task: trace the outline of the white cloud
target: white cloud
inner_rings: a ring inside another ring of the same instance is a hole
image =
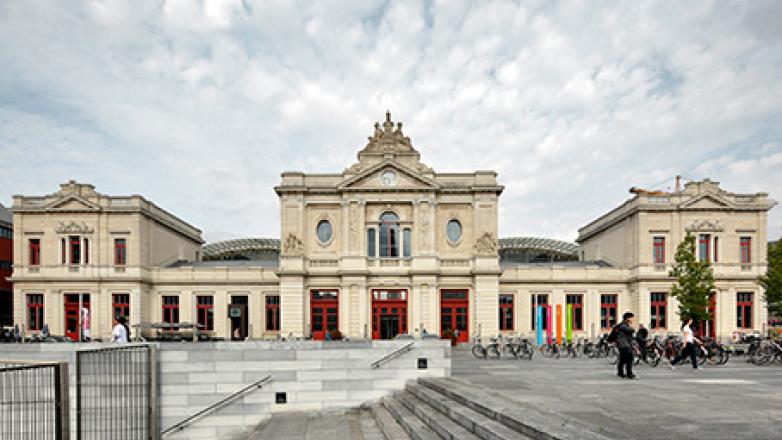
[[[117,194],[141,193],[204,230],[207,238],[276,235],[279,229],[277,199],[272,189],[282,170],[340,171],[349,164],[387,108],[401,121],[426,162],[441,171],[497,170],[506,190],[502,197],[500,227],[503,235],[543,235],[573,240],[577,228],[625,199],[629,186],[650,186],[680,173],[691,178],[710,177],[732,191],[767,191],[779,200],[782,183],[782,82],[782,33],[776,25],[782,6],[772,1],[735,4],[704,2],[686,4],[622,2],[603,10],[576,3],[450,2],[368,2],[314,3],[231,1],[127,1],[63,3],[13,1],[0,3],[0,163],[7,164],[0,175],[1,199],[13,193],[39,194],[54,191],[57,183],[74,177],[94,183],[100,191]],[[782,209],[776,208],[769,216],[770,238],[782,235]]]

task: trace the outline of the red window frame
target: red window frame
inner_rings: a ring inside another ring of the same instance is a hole
[[[665,237],[653,237],[653,258],[654,264],[665,264]]]
[[[162,296],[162,322],[166,323],[173,324],[179,323],[179,296]]]
[[[667,329],[667,292],[652,292],[650,295],[650,329],[654,330],[659,329]]]
[[[711,235],[707,234],[700,234],[698,242],[698,256],[699,260],[704,261],[711,261]],[[702,253],[702,249],[706,251]]]
[[[40,265],[40,239],[37,238],[33,239],[29,239],[30,257],[30,266],[36,266]]]
[[[114,240],[114,264],[122,266],[122,265],[126,265],[127,259],[126,252],[127,246],[126,239],[122,238],[118,238]]]
[[[81,264],[81,253],[80,236],[69,236],[69,248],[70,264],[74,265],[75,264]]]
[[[211,295],[198,295],[196,298],[196,302],[197,324],[203,325],[203,329],[209,331],[214,331],[214,297]]]
[[[751,237],[740,237],[740,260],[741,264],[751,264]]]
[[[601,328],[605,330],[611,329],[615,325],[618,323],[618,294],[600,294],[601,302],[600,306],[601,310],[600,314],[601,318]]]
[[[280,295],[268,295],[265,297],[266,327],[266,331],[280,331]]]
[[[583,331],[584,326],[583,311],[584,294],[566,294],[566,305],[571,305],[572,309],[571,314],[573,322],[572,326],[572,330],[577,331]]]
[[[28,294],[26,299],[27,315],[28,330],[40,331],[43,327],[44,321],[44,294]]]
[[[112,305],[113,319],[116,319],[120,316],[124,316],[128,320],[130,316],[130,294],[126,293],[116,293],[112,295]]]
[[[754,296],[753,292],[737,292],[736,311],[737,309],[736,322],[736,327],[743,329],[752,329],[753,316],[752,316],[754,300]]]
[[[531,330],[536,330],[536,309],[538,305],[544,306],[548,305],[549,294],[531,294],[531,319],[530,323],[531,327]],[[547,313],[545,307],[544,307],[542,315],[542,330],[547,330],[548,322]]]
[[[502,331],[514,331],[514,294],[501,294],[499,297],[499,329]]]

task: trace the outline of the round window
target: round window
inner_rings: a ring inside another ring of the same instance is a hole
[[[321,220],[317,226],[317,234],[318,240],[322,243],[326,243],[330,241],[332,237],[333,232],[331,224],[328,220]]]
[[[460,240],[462,233],[462,228],[460,223],[457,219],[452,219],[447,223],[446,230],[447,237],[450,242],[457,242]]]

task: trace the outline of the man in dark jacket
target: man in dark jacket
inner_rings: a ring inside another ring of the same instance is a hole
[[[618,367],[618,371],[617,375],[621,378],[635,379],[637,376],[633,374],[632,370],[633,358],[632,345],[634,337],[634,329],[632,326],[632,321],[635,315],[631,312],[624,313],[622,322],[618,325],[617,346],[619,352]]]
[[[639,323],[639,327],[636,333],[636,341],[639,347],[640,355],[642,360],[646,362],[647,341],[648,337],[648,331],[643,324]]]

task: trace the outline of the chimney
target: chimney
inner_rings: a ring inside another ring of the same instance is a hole
[[[676,175],[675,180],[675,192],[678,193],[680,192],[681,188],[681,175]]]

